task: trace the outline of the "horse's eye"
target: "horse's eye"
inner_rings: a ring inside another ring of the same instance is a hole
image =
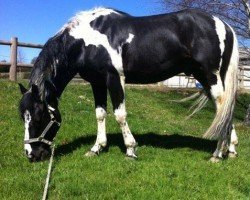
[[[40,122],[41,117],[40,116],[36,116],[35,115],[34,120],[38,122],[39,120]]]
[[[39,109],[37,110],[43,110],[44,109],[44,105],[40,103],[35,103],[34,106],[35,110]]]
[[[34,114],[34,117],[33,117],[35,121],[40,121],[40,120],[42,116],[42,112],[40,110],[36,110]]]

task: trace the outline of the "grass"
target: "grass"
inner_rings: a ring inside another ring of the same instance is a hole
[[[69,85],[61,98],[60,108],[63,119],[62,126],[56,138],[56,149],[52,175],[49,191],[49,199],[160,199],[250,199],[249,147],[250,143],[249,135],[250,129],[241,124],[246,112],[241,105],[237,105],[234,119],[239,139],[238,153],[239,157],[235,159],[228,159],[216,164],[207,161],[216,147],[216,142],[202,139],[202,135],[209,126],[213,118],[213,107],[211,103],[189,121],[185,121],[190,103],[181,104],[167,101],[171,99],[180,99],[186,94],[175,92],[164,92],[145,89],[129,88],[126,94],[129,124],[139,144],[137,161],[130,161],[125,159],[125,150],[120,130],[115,121],[109,104],[107,124],[109,149],[98,157],[88,158],[84,156],[94,143],[96,135],[96,124],[93,100],[91,89],[88,85]],[[18,102],[21,96],[16,84],[1,80],[0,87],[0,199],[41,199],[47,173],[48,161],[30,164],[24,155],[23,146],[24,128],[17,111]],[[240,95],[241,102],[250,102],[250,95]]]

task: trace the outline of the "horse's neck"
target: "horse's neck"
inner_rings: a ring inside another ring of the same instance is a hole
[[[47,69],[45,69],[42,67],[36,67],[32,72],[30,81],[30,85],[34,84],[38,86],[40,90],[40,94],[44,94],[46,89],[48,89],[49,88],[45,88],[45,81],[47,80],[53,84],[56,89],[55,95],[59,98],[63,92],[68,83],[71,81],[76,74],[78,72],[74,69],[76,68],[69,68],[65,66],[61,65],[63,66],[52,67]]]

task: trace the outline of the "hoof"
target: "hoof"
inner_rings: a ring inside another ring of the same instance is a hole
[[[98,153],[92,151],[88,151],[85,155],[87,157],[91,157],[98,156]]]
[[[133,160],[133,161],[137,160],[137,156],[136,155],[132,156],[126,155],[125,159],[128,160]]]
[[[126,157],[132,159],[137,159],[137,156],[135,152],[135,148],[133,147],[129,147],[128,149],[127,147]]]
[[[209,161],[213,163],[217,163],[221,161],[222,159],[218,157],[211,157]]]
[[[237,157],[237,153],[229,152],[228,155],[229,158],[236,158]]]

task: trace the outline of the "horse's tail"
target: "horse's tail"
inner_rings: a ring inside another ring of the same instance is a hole
[[[237,86],[238,81],[237,77],[238,67],[239,58],[238,45],[237,39],[235,33],[230,26],[231,32],[230,29],[228,33],[232,35],[232,39],[229,43],[233,44],[230,49],[227,53],[231,51],[231,55],[228,59],[224,59],[223,63],[225,62],[229,64],[222,66],[219,72],[220,77],[223,83],[224,89],[222,93],[221,97],[216,104],[216,108],[217,106],[215,117],[211,125],[204,135],[203,137],[211,139],[226,138],[227,134],[231,129],[232,125],[233,111],[234,111]]]

